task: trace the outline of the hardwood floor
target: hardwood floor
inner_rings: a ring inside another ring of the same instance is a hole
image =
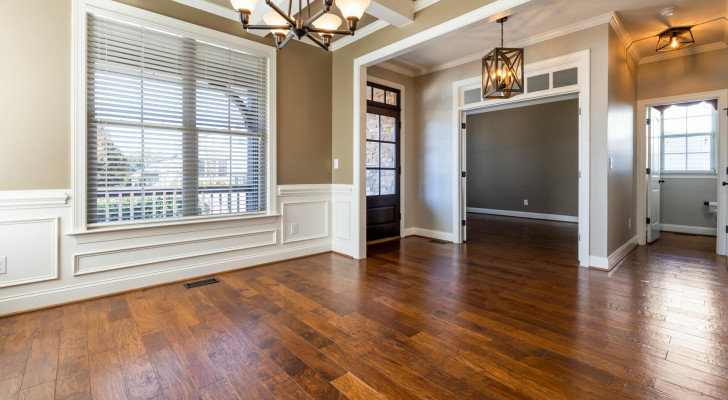
[[[576,224],[471,216],[468,245],[436,244],[420,237],[370,246],[370,258],[358,262],[331,253],[216,276],[222,282],[192,289],[173,284],[0,319],[0,399],[309,399],[523,399],[609,399],[728,398],[728,275],[725,258],[714,255],[714,238],[664,234],[657,244],[638,248],[612,273],[576,268]]]

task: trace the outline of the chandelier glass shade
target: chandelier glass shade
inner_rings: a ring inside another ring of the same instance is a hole
[[[692,27],[674,27],[666,30],[659,34],[656,50],[658,52],[676,51],[689,46],[695,43],[695,40],[692,33]]]
[[[524,93],[524,48],[505,48],[503,45],[503,25],[507,17],[497,20],[501,25],[501,46],[494,49],[482,59],[482,84],[483,98],[509,98],[518,94]]]
[[[305,5],[308,11],[308,16],[304,19],[303,6],[302,0],[298,0],[298,15],[293,14],[293,0],[289,0],[287,13],[270,0],[264,0],[265,4],[273,10],[263,16],[265,25],[256,25],[250,24],[250,16],[260,0],[231,0],[232,7],[238,12],[243,29],[270,30],[276,42],[276,47],[280,50],[295,37],[299,39],[307,37],[323,49],[328,51],[334,35],[354,35],[357,28],[357,24],[370,4],[370,0],[337,0],[336,3],[347,23],[347,29],[339,29],[342,23],[342,18],[330,12],[335,0],[323,0],[323,9],[311,16],[310,0],[306,0]]]

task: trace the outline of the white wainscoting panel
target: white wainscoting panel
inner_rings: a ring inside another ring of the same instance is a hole
[[[346,185],[332,184],[333,223],[332,248],[335,252],[350,256],[353,256],[354,244],[352,241],[353,236],[351,230],[354,225],[353,220],[356,214],[352,207],[353,185]]]
[[[179,221],[149,226],[126,226],[93,232],[74,233],[72,198],[65,195],[73,191],[0,191],[0,256],[8,257],[8,274],[0,275],[0,315],[8,314],[171,282],[191,280],[198,277],[293,258],[331,251],[333,201],[332,184],[277,186],[277,209],[281,215],[224,218],[199,221]],[[298,234],[290,234],[290,223],[298,223]]]
[[[57,279],[59,274],[58,231],[59,219],[55,217],[45,218],[0,221],[0,257],[6,257],[6,273],[0,276],[0,288],[27,284]]]

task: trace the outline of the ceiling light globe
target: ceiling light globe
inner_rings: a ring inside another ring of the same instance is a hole
[[[335,30],[339,28],[343,20],[336,15],[328,13],[317,19],[315,23],[315,27],[319,29],[331,30]],[[324,33],[318,33],[323,37]]]
[[[252,12],[256,6],[259,0],[230,0],[232,5],[234,9],[238,11],[243,10],[245,10],[249,12]]]
[[[278,26],[283,26],[288,24],[285,18],[284,19],[281,15],[274,11],[270,11],[264,15],[263,19],[267,25]],[[287,35],[290,29],[271,29],[271,33],[278,34]]]
[[[341,11],[343,16],[348,19],[349,18],[361,19],[365,11],[370,4],[370,0],[336,0],[336,4]]]

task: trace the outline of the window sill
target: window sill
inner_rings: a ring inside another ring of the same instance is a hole
[[[78,237],[82,237],[107,233],[120,233],[124,232],[181,227],[215,223],[242,221],[254,221],[259,222],[266,219],[277,219],[281,215],[276,213],[267,213],[263,214],[212,217],[193,217],[174,221],[160,222],[135,222],[110,226],[88,228],[87,230],[68,233],[67,236]]]
[[[670,173],[664,172],[660,174],[661,178],[673,179],[696,178],[696,179],[717,178],[717,174],[715,173],[703,172],[697,173]]]

